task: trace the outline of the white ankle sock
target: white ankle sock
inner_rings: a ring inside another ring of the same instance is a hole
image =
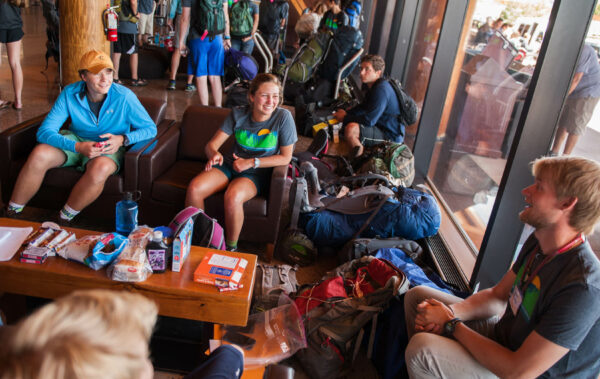
[[[80,213],[80,211],[75,210],[70,207],[66,204],[65,205],[62,210],[61,209],[60,216],[61,218],[69,221],[73,219],[76,215]]]
[[[25,205],[18,204],[11,201],[9,201],[8,205],[8,209],[17,213],[19,213],[23,210]]]

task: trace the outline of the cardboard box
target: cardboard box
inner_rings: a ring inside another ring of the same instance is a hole
[[[194,272],[194,281],[201,283],[213,285],[223,288],[224,287],[237,289],[248,262],[246,259],[235,257],[227,254],[227,252],[211,252],[205,255],[203,259]]]
[[[193,227],[194,222],[192,218],[189,218],[176,236],[174,236],[172,252],[172,271],[180,272],[185,260],[189,254],[191,246]]]

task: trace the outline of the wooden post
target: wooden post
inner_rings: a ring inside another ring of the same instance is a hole
[[[90,1],[74,0],[60,0],[60,62],[61,84],[63,87],[69,84],[80,80],[78,73],[78,67],[81,56],[86,52],[92,49],[101,50],[110,55],[110,45],[104,33],[104,29],[102,19],[102,13],[106,6],[109,0],[105,1],[97,0]]]

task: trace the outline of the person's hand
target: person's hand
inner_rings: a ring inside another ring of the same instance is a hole
[[[248,36],[242,39],[243,42],[247,42],[251,40],[253,37],[253,35],[249,35],[251,36]]]
[[[233,155],[234,160],[233,165],[233,167],[236,172],[242,172],[246,170],[254,167],[254,160],[252,159],[247,159],[241,158],[234,154]]]
[[[173,24],[173,19],[167,18],[167,22],[166,20],[167,26],[169,26],[172,30]]]
[[[343,121],[347,113],[346,111],[342,109],[339,109],[333,113],[333,117],[337,120],[341,122],[342,121]]]
[[[429,332],[437,334],[441,334],[445,323],[455,317],[452,310],[445,304],[435,299],[428,299],[417,305],[417,311],[418,313],[415,320],[415,330],[420,331]]]
[[[185,41],[180,41],[179,48],[180,51],[180,55],[183,57],[187,56],[188,52],[187,45],[186,47]]]
[[[217,152],[208,160],[208,161],[205,166],[205,171],[209,171],[215,165],[222,165],[223,163],[223,157],[221,153]]]
[[[104,145],[101,149],[102,153],[108,155],[116,153],[119,148],[123,146],[124,136],[122,135],[115,135],[108,133],[98,136],[104,139]]]
[[[75,150],[79,153],[90,159],[92,159],[101,155],[102,155],[102,148],[98,147],[95,146],[97,142],[91,141],[88,141],[84,142],[77,142],[75,146]]]
[[[231,40],[229,39],[224,39],[223,42],[224,47],[227,51],[228,50],[231,48]]]

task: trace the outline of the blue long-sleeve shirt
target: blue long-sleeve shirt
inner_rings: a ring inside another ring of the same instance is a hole
[[[37,135],[38,142],[47,144],[63,150],[75,151],[75,141],[66,138],[58,132],[66,120],[70,117],[72,122],[68,129],[81,138],[96,141],[103,140],[98,136],[108,133],[127,136],[130,144],[134,144],[140,141],[151,139],[156,136],[156,126],[135,94],[127,88],[118,84],[112,84],[102,105],[98,117],[91,111],[85,92],[85,82],[81,81],[69,85],[63,90],[47,116],[38,130]]]
[[[366,127],[376,126],[384,132],[387,140],[399,143],[403,142],[405,133],[405,126],[398,121],[397,117],[400,113],[400,109],[397,97],[391,85],[387,80],[378,80],[370,89],[367,93],[365,99],[362,103],[348,111],[344,119],[344,125],[353,122],[360,124]]]

